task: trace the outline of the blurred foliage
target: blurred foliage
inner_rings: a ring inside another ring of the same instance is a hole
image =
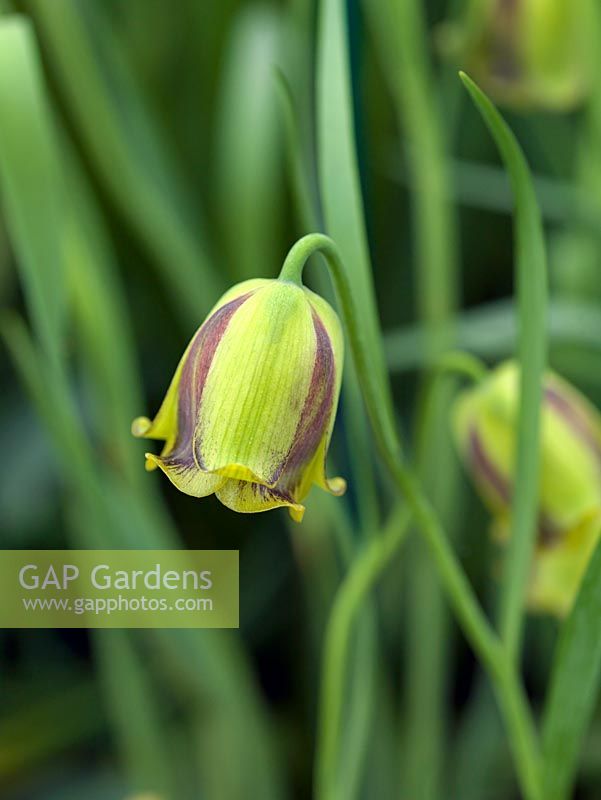
[[[0,794],[7,800],[161,798],[165,800],[276,800],[311,796],[323,638],[334,594],[355,552],[392,518],[390,486],[379,470],[353,372],[349,368],[332,451],[340,473],[351,478],[344,501],[312,493],[303,526],[290,527],[283,512],[238,517],[210,498],[197,502],[143,471],[143,447],[128,435],[132,418],[155,411],[186,343],[224,287],[249,276],[276,276],[289,245],[308,230],[324,229],[338,241],[358,290],[365,332],[382,356],[372,368],[391,373],[398,424],[412,450],[425,370],[437,351],[462,347],[492,365],[516,351],[511,192],[493,143],[459,84],[447,39],[479,4],[460,0],[279,0],[151,0],[0,0],[0,290],[2,317],[0,442],[5,456],[0,502],[1,547],[212,547],[241,549],[241,631],[0,631]],[[446,613],[424,555],[412,541],[388,569],[358,619],[344,694],[343,797],[508,800],[518,797],[513,767],[496,706],[467,645]],[[543,111],[543,101],[504,109],[535,174],[551,265],[549,340],[551,365],[601,406],[601,69],[567,109]],[[436,435],[422,454],[423,477],[453,534],[453,544],[485,608],[494,605],[499,554],[487,540],[488,520],[446,444],[448,388],[439,405]],[[534,617],[528,621],[524,658],[525,682],[536,712],[542,708],[558,631],[556,622]],[[596,709],[580,757],[578,797],[593,800],[601,795],[601,709]],[[555,703],[558,707],[579,687],[557,680]],[[571,53],[555,62],[551,25],[544,42],[545,56],[558,69]],[[601,53],[601,31],[595,14],[586,32]],[[320,272],[310,269],[311,284],[326,294],[332,291]],[[584,673],[593,704],[598,669]]]

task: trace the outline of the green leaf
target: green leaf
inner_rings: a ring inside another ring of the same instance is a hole
[[[447,348],[443,337],[438,336],[438,330],[453,314],[457,301],[457,246],[456,223],[451,198],[451,182],[446,156],[445,130],[436,104],[431,101],[435,89],[428,49],[428,36],[423,5],[419,0],[365,0],[364,6],[396,112],[398,126],[408,140],[409,154],[407,164],[410,175],[413,238],[415,251],[414,273],[419,312],[428,329],[432,356]]]
[[[546,335],[547,273],[545,245],[540,213],[528,165],[521,149],[513,134],[488,98],[466,74],[460,72],[461,78],[488,127],[502,156],[510,177],[515,204],[515,278],[518,301],[518,355],[520,366],[520,397],[517,428],[517,450],[513,484],[515,488],[512,504],[512,532],[508,550],[501,602],[501,625],[503,638],[512,657],[517,657],[522,633],[524,600],[537,529],[539,469],[539,436],[542,377],[546,359]]]
[[[65,300],[64,279],[59,242],[55,232],[63,227],[63,213],[57,147],[48,108],[38,52],[31,25],[23,16],[9,16],[0,20],[0,180],[8,230],[37,336],[46,355],[54,365],[58,363],[63,346]]]
[[[317,50],[318,58],[316,79],[318,180],[325,230],[337,243],[354,292],[354,297],[373,368],[377,375],[383,402],[392,408],[386,373],[368,245],[356,149],[345,3],[340,0],[322,0],[319,5]],[[359,513],[362,529],[374,532],[378,527],[377,498],[372,464],[366,456],[370,452],[371,444],[364,410],[353,365],[349,358],[345,367],[343,404],[348,418],[347,426],[353,438],[353,446],[349,448],[352,479],[361,489],[358,495]]]
[[[150,488],[140,468],[141,450],[128,434],[132,419],[143,409],[141,385],[128,309],[125,303],[116,257],[108,230],[84,171],[64,131],[59,126],[67,191],[62,246],[79,346],[77,353],[85,373],[91,380],[95,427],[107,450],[113,452],[131,481]]]
[[[484,209],[503,214],[511,213],[514,205],[512,193],[508,177],[502,167],[482,162],[455,158],[450,160],[452,183],[452,191],[455,202],[469,208]],[[541,174],[533,175],[534,185],[542,215],[547,221],[560,223],[571,222],[591,233],[599,233],[599,212],[598,205],[593,198],[587,196],[583,189],[567,181]],[[390,179],[405,187],[410,181],[411,177],[408,168],[408,163],[412,153],[407,152],[392,156],[387,173]]]
[[[169,754],[166,744],[166,723],[164,703],[153,685],[145,663],[134,644],[132,631],[96,629],[92,631],[92,639],[107,711],[126,769],[130,792],[154,792],[167,800],[174,800],[177,796],[173,768],[169,761]]]
[[[216,169],[216,196],[223,247],[232,274],[237,281],[253,277],[272,277],[278,271],[281,254],[283,211],[284,205],[282,172],[283,151],[281,127],[279,123],[275,84],[272,79],[272,71],[283,45],[281,15],[268,6],[242,7],[233,25],[225,57],[216,125],[215,147]]]
[[[454,324],[447,331],[450,349],[465,349],[483,358],[493,361],[508,357],[515,349],[517,322],[513,300],[503,300],[480,305],[459,313]],[[601,328],[601,310],[597,304],[560,298],[550,302],[548,308],[548,333],[550,344],[557,348],[561,345],[572,345],[581,350],[599,351],[601,347],[599,332]],[[395,374],[423,367],[427,362],[426,335],[421,325],[414,324],[385,333],[385,351],[389,370]],[[568,373],[571,365],[566,363],[565,368],[561,367]],[[597,376],[590,375],[591,381]]]
[[[340,0],[320,0],[318,13],[317,72],[316,79],[318,180],[325,230],[338,244],[353,290],[353,294],[373,369],[377,375],[383,403],[392,406],[386,372],[369,251],[356,150],[348,37],[345,3]],[[319,741],[315,773],[317,792],[335,791],[337,796],[352,797],[361,776],[374,699],[374,647],[370,648],[371,658],[362,659],[353,677],[369,694],[368,701],[354,692],[342,725],[336,725],[334,745],[330,748]],[[351,361],[345,366],[344,403],[347,419],[352,480],[360,490],[357,496],[359,518],[363,536],[373,535],[379,527],[379,512],[373,465],[370,459],[371,441],[356,374]],[[374,633],[369,631],[372,608],[368,605],[364,611],[367,634],[375,642]],[[350,784],[338,765],[351,762],[353,766]]]
[[[545,707],[543,727],[543,744],[545,795],[546,800],[564,800],[570,796],[570,790],[574,780],[584,736],[596,705],[601,677],[601,636],[599,624],[601,617],[601,541],[597,546],[589,564],[572,611],[562,626],[554,657],[551,680]]]
[[[319,180],[326,232],[336,241],[353,287],[355,298],[374,368],[378,373],[384,397],[388,395],[378,313],[372,274],[355,140],[355,124],[353,112],[351,76],[345,3],[340,0],[321,0],[319,13],[317,83],[317,129]]]
[[[316,194],[310,180],[312,175],[301,140],[300,120],[292,88],[286,75],[280,70],[276,68],[275,77],[277,93],[283,119],[285,142],[285,151],[289,176],[297,220],[302,235],[310,233],[319,229],[319,212]]]
[[[182,309],[192,324],[197,325],[224,288],[222,280],[212,267],[200,212],[195,205],[148,108],[125,53],[107,23],[102,5],[63,0],[51,2],[32,0],[29,4],[40,27],[42,40],[48,49],[50,65],[55,72],[82,139],[115,203],[155,260],[162,279],[178,308]]]
[[[446,131],[439,109],[432,99],[436,89],[430,57],[426,14],[422,0],[365,0],[363,7],[369,23],[397,119],[397,128],[403,135],[409,146],[410,196],[413,261],[411,265],[417,309],[424,331],[430,367],[448,347],[449,325],[457,306],[458,260],[455,211],[451,201],[450,178],[446,155]],[[445,662],[450,630],[449,615],[435,567],[423,542],[415,542],[410,552],[411,567],[405,578],[408,588],[408,631],[406,644],[408,655],[404,683],[407,737],[403,742],[403,794],[428,800],[440,795],[445,732],[446,669]],[[434,393],[436,411],[431,412],[427,432],[417,448],[420,478],[431,501],[445,523],[451,538],[455,538],[453,509],[458,477],[448,422],[448,409],[455,387],[448,381]],[[398,259],[395,269],[399,288],[409,266],[408,259]],[[424,775],[423,764],[429,765],[428,776]],[[416,414],[420,415],[419,393]]]

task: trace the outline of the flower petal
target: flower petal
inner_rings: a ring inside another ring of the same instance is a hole
[[[248,279],[233,286],[223,294],[211,310],[207,316],[207,320],[221,307],[240,297],[252,293],[273,283],[273,279]]]
[[[326,472],[326,460],[328,443],[332,429],[325,431],[312,463],[306,471],[302,482],[297,491],[296,495],[299,499],[303,499],[308,493],[313,483],[322,489],[336,496],[341,496],[346,492],[347,486],[346,480],[341,477],[328,478]]]
[[[346,482],[341,477],[329,481],[326,476],[326,457],[334,419],[340,385],[339,371],[331,339],[320,316],[313,309],[313,321],[316,339],[316,353],[311,385],[299,422],[292,446],[287,457],[285,467],[277,484],[278,488],[285,490],[298,500],[302,500],[308,493],[313,483],[334,494],[341,495],[346,489]]]
[[[183,459],[166,459],[151,453],[146,453],[146,468],[149,472],[159,467],[174,485],[184,493],[196,497],[204,497],[214,493],[226,482],[228,478],[201,471],[193,460],[186,463]]]
[[[541,419],[540,518],[550,530],[572,530],[594,509],[601,507],[601,421],[598,413],[583,396],[552,372],[546,372],[544,380],[544,400]],[[508,509],[511,500],[519,390],[519,371],[514,361],[499,366],[480,386],[462,393],[456,404],[454,414],[455,433],[462,454],[487,504],[496,515]]]
[[[159,411],[152,423],[147,417],[138,417],[132,424],[132,434],[139,437],[166,440],[162,453],[163,457],[173,454],[174,459],[183,458],[187,460],[193,454],[192,443],[196,419],[197,399],[200,395],[216,349],[223,334],[237,309],[251,294],[238,292],[235,297],[224,303],[218,303],[214,310],[193,337],[180,361]],[[238,285],[227,294],[233,294]],[[255,282],[247,280],[246,284]]]
[[[293,442],[306,397],[310,390],[316,344],[311,308],[300,288],[275,281],[256,292],[238,309],[221,340],[204,386],[195,435],[195,455],[200,466],[208,471],[222,471],[232,464],[243,465],[265,485],[273,486],[278,480]]]
[[[489,508],[496,514],[505,513],[510,503],[512,488],[509,477],[513,456],[513,441],[509,426],[495,408],[491,413],[482,386],[462,394],[456,402],[453,414],[453,424],[455,436],[464,461],[477,486]]]
[[[531,610],[552,614],[562,617],[569,613],[574,601],[587,566],[601,533],[601,514],[598,510],[581,522],[575,529],[564,535],[559,543],[554,546],[539,547],[536,552],[528,595],[528,604]]]
[[[218,499],[227,507],[234,511],[241,513],[254,513],[266,511],[279,507],[288,507],[291,515],[295,521],[301,521],[305,510],[301,504],[295,502],[291,496],[274,488],[255,483],[230,479],[226,479],[224,483],[215,492]]]

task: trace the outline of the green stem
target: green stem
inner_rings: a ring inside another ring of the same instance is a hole
[[[418,525],[426,540],[438,569],[439,574],[464,633],[488,672],[495,689],[505,721],[523,793],[527,800],[541,800],[541,776],[539,764],[539,749],[531,713],[517,676],[517,666],[507,660],[506,651],[483,614],[463,571],[450,547],[436,515],[412,475],[403,465],[390,463],[389,466],[397,484],[403,493]]]
[[[309,257],[319,251],[323,255],[331,272],[365,402],[379,450],[392,479],[405,498],[414,520],[426,541],[444,587],[466,637],[489,673],[497,692],[509,732],[523,792],[527,800],[539,800],[541,796],[537,744],[528,706],[519,689],[519,683],[513,667],[507,663],[504,649],[485,616],[432,508],[414,477],[401,458],[401,445],[397,435],[393,416],[387,402],[381,402],[380,398],[389,396],[389,388],[379,371],[372,369],[360,322],[357,315],[351,287],[336,245],[329,237],[321,234],[309,234],[297,242],[290,251],[283,265],[280,278],[302,285],[302,271]]]
[[[392,411],[392,403],[381,402],[379,398],[390,398],[390,390],[386,380],[379,370],[372,370],[371,350],[357,314],[350,283],[336,244],[332,239],[324,234],[315,233],[304,236],[293,245],[284,262],[279,278],[302,287],[302,275],[305,264],[312,255],[319,253],[325,258],[333,280],[352,352],[366,407],[380,447],[385,452],[393,451],[395,461],[400,448],[400,443],[397,437]]]
[[[393,479],[410,503],[412,511],[426,538],[456,610],[470,640],[485,662],[494,663],[497,646],[496,637],[485,618],[430,506],[423,496],[412,475],[401,460],[401,446],[396,431],[394,420],[386,403],[380,403],[380,397],[388,395],[388,387],[380,385],[383,381],[371,367],[360,323],[357,317],[351,287],[335,244],[329,237],[321,234],[310,234],[298,241],[289,252],[279,278],[301,285],[303,268],[308,258],[316,252],[322,252],[330,269],[336,289],[366,406],[382,457]]]
[[[486,377],[488,373],[488,369],[481,359],[470,353],[457,350],[452,350],[441,355],[433,366],[433,377],[439,376],[441,373],[452,374],[465,378],[477,384]]]
[[[493,682],[495,693],[503,715],[521,787],[525,800],[543,800],[543,774],[538,735],[535,727],[527,697],[518,675],[515,664],[507,654],[497,664],[499,672]]]
[[[489,372],[486,365],[478,358],[468,353],[460,351],[449,351],[441,356],[432,366],[428,375],[421,388],[420,402],[417,403],[419,411],[416,426],[417,459],[418,467],[421,471],[428,444],[427,433],[433,430],[434,422],[433,417],[436,412],[438,399],[435,389],[441,379],[451,376],[462,378],[476,384],[483,380]]]
[[[404,506],[399,505],[393,511],[381,536],[372,539],[362,552],[358,554],[336,595],[327,628],[325,638],[318,732],[316,779],[316,798],[334,797],[336,790],[337,760],[340,747],[339,741],[343,724],[343,701],[345,689],[345,677],[351,644],[352,628],[361,605],[406,538],[409,528],[410,515]],[[422,429],[428,429],[432,420],[433,405],[429,401],[438,379],[449,374],[456,374],[476,382],[486,375],[486,368],[479,359],[463,352],[449,352],[439,359],[426,385],[425,411]]]
[[[359,610],[378,578],[397,552],[407,533],[410,516],[405,508],[395,510],[382,535],[376,538],[372,538],[357,557],[337,592],[325,636],[322,680],[320,693],[315,796],[322,800],[335,796],[335,783],[337,771],[337,758],[339,751],[339,739],[342,727],[342,715],[346,669],[349,653],[353,623]]]
[[[400,775],[403,796],[434,800],[445,794],[442,788],[445,769],[445,745],[449,720],[445,708],[450,683],[448,665],[451,647],[452,629],[449,612],[436,570],[423,540],[412,538],[410,552],[405,555],[410,594],[407,599],[407,618],[406,663],[404,667],[403,724],[400,751],[402,755]],[[448,409],[453,398],[457,377],[478,383],[486,373],[486,369],[480,361],[465,353],[449,352],[432,365],[420,382],[416,406],[415,435],[415,463],[418,477],[453,542],[460,530],[456,503],[457,463],[453,450],[448,419]]]

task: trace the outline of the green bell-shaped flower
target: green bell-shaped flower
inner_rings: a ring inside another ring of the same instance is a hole
[[[540,470],[538,536],[529,594],[530,608],[544,610],[560,615],[565,614],[571,606],[592,551],[601,531],[601,417],[594,407],[575,389],[554,373],[545,373],[540,440]],[[507,362],[496,369],[481,384],[462,393],[457,400],[453,412],[454,431],[461,455],[484,501],[495,517],[494,531],[501,540],[506,539],[510,530],[509,518],[513,484],[518,406],[519,372],[515,362]]]
[[[258,512],[285,506],[295,520],[301,521],[304,511],[303,501],[314,483],[339,496],[347,487],[343,478],[326,479],[325,462],[337,407],[343,364],[343,338],[339,318],[327,302],[309,290],[284,280],[250,280],[234,286],[218,302],[191,341],[180,362],[160,410],[152,422],[144,416],[133,421],[133,435],[166,441],[161,455],[146,454],[146,469],[161,468],[179,490],[200,498],[214,493],[223,504],[237,512]]]

